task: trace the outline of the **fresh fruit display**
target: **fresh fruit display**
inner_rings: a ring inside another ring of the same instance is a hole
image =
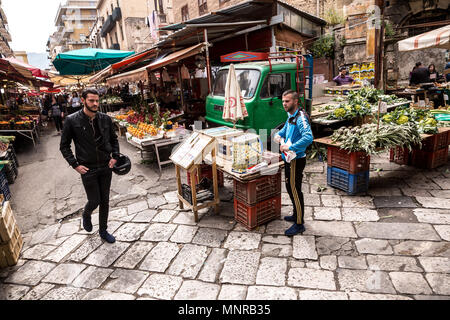
[[[145,122],[145,116],[142,114],[132,113],[127,116],[126,121],[131,124],[136,124],[140,122]]]
[[[158,133],[158,129],[151,124],[143,123],[138,123],[138,127],[136,127],[144,132],[144,133],[149,134],[152,136],[156,136]]]
[[[340,147],[350,152],[359,151],[363,151],[370,155],[371,154],[375,154],[385,149],[397,146],[401,146],[409,148],[411,150],[413,145],[417,145],[421,146],[421,139],[417,124],[415,123],[408,122],[401,125],[386,123],[381,123],[378,130],[376,124],[365,124],[360,127],[349,128],[343,127],[335,131],[331,137],[332,141],[340,143]]]
[[[128,126],[127,128],[127,132],[131,134],[131,135],[140,139],[143,139],[145,135],[145,132],[141,129],[139,129],[133,126]]]
[[[102,98],[101,101],[102,104],[109,104],[122,103],[123,101],[121,97],[115,96],[106,96]]]

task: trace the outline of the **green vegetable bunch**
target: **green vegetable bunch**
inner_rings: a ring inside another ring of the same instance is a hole
[[[382,150],[398,146],[408,147],[411,151],[413,145],[417,145],[421,146],[421,139],[417,124],[408,122],[408,123],[401,125],[382,123],[380,125],[377,133],[377,124],[365,124],[360,127],[348,128],[344,127],[335,131],[331,137],[334,143],[339,142],[341,148],[350,152],[363,151],[370,155],[380,153]]]
[[[392,124],[402,125],[406,123],[414,123],[418,125],[418,129],[419,133],[433,134],[438,132],[437,127],[438,123],[430,110],[416,109],[405,107],[398,107],[393,111],[386,114],[382,117],[382,122]]]

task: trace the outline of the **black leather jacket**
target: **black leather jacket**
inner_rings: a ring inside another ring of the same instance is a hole
[[[111,158],[117,159],[119,155],[119,143],[113,125],[111,118],[105,114],[97,112],[96,117],[100,131],[100,135],[97,134],[97,139],[94,138],[94,130],[88,116],[81,110],[72,114],[65,119],[60,145],[60,151],[68,163],[74,168],[81,165],[91,168],[97,168],[106,166]],[[74,141],[76,158],[74,155],[71,148],[72,139]]]

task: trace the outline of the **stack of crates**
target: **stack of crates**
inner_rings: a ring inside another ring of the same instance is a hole
[[[13,184],[18,175],[18,163],[14,148],[13,147],[11,143],[5,155],[0,159],[3,160],[7,160],[10,162],[4,166],[2,171],[4,172],[9,184]]]
[[[244,225],[246,229],[251,230],[270,221],[277,219],[281,217],[281,170],[279,170],[277,174],[264,176],[260,178],[243,183],[234,179],[234,202],[235,220]]]
[[[417,148],[412,151],[411,160],[412,165],[416,167],[427,169],[433,169],[442,165],[446,164],[448,159],[448,146],[450,143],[450,131],[442,131],[427,138],[422,141],[422,148],[420,149]]]
[[[327,184],[331,186],[347,192],[347,194],[352,195],[359,193],[364,193],[368,191],[369,183],[370,160],[370,156],[363,152],[350,152],[337,147],[328,147],[327,154]]]
[[[17,224],[9,201],[4,201],[1,209],[0,226],[0,268],[3,268],[17,264],[23,244],[23,239]]]
[[[390,149],[390,162],[395,162],[396,164],[403,165],[410,165],[411,163],[411,159],[412,153],[407,149],[409,148],[396,146],[396,147]]]
[[[11,195],[9,187],[9,184],[6,176],[3,172],[2,166],[0,164],[0,195],[1,193],[6,201],[7,199],[7,201],[11,199]]]

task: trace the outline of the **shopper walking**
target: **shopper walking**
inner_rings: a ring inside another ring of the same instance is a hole
[[[288,118],[282,130],[277,133],[274,137],[274,141],[281,144],[280,149],[282,157],[285,162],[285,181],[287,190],[293,205],[293,215],[284,217],[285,220],[294,222],[293,226],[285,231],[285,236],[292,236],[305,231],[304,222],[304,198],[301,187],[302,185],[303,171],[306,164],[306,148],[313,142],[313,137],[310,125],[306,113],[298,108],[299,98],[298,93],[292,90],[287,90],[282,96],[283,107],[288,114]]]
[[[88,200],[83,213],[83,228],[90,233],[92,230],[91,213],[99,206],[99,231],[100,237],[109,243],[115,242],[115,238],[107,232],[107,222],[109,210],[109,198],[112,175],[112,169],[116,163],[120,155],[119,150],[119,143],[110,117],[105,114],[98,112],[99,106],[99,93],[94,89],[86,89],[82,94],[82,101],[83,109],[67,117],[65,123],[60,145],[60,150],[66,160],[81,176],[82,181]],[[72,139],[74,141],[76,156],[72,153],[71,146]]]
[[[78,94],[77,92],[73,92],[71,99],[70,97],[69,106],[69,114],[74,113],[80,110],[81,110],[82,106],[81,104],[81,100],[78,96]]]
[[[64,115],[63,111],[63,107],[58,103],[56,98],[52,95],[52,100],[51,107],[50,112],[51,110],[51,116],[54,122],[56,129],[59,135],[63,127],[62,118]]]

